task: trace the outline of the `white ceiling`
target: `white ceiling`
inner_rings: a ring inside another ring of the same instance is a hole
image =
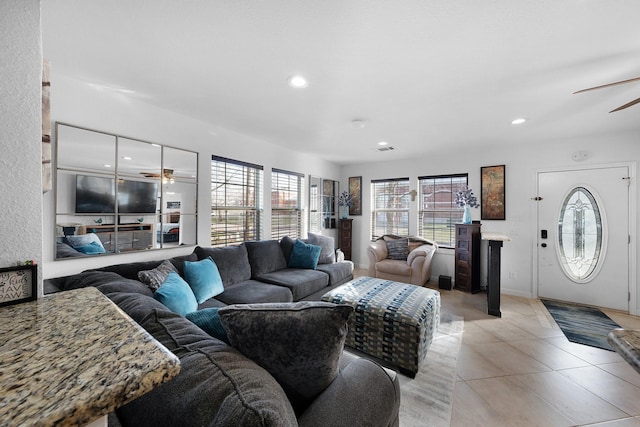
[[[607,112],[640,96],[640,82],[573,95],[575,90],[640,76],[640,1],[636,0],[238,0],[109,0],[42,0],[44,54],[59,73],[121,92],[145,101],[208,122],[212,131],[223,127],[343,164],[415,157],[446,148],[511,145],[625,131],[640,131],[640,104],[615,114]],[[289,88],[286,78],[299,72],[310,80],[307,89]],[[395,151],[379,153],[376,143],[385,140]],[[351,125],[353,119],[367,120],[362,130]],[[523,116],[529,121],[516,127],[510,120]]]

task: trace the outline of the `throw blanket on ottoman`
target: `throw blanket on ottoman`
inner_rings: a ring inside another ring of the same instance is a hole
[[[440,293],[434,290],[403,283],[368,277],[361,277],[336,288],[323,296],[321,300],[341,304],[350,304],[356,309],[349,319],[349,328],[345,344],[357,350],[375,357],[399,368],[401,372],[412,377],[418,372],[419,366],[426,356],[428,348],[439,325],[440,307]]]

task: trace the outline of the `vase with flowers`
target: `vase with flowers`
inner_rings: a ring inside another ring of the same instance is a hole
[[[353,198],[352,197],[347,191],[343,191],[340,195],[338,199],[338,204],[340,208],[341,213],[341,217],[342,219],[346,219],[348,215],[348,208],[352,206],[353,202]]]
[[[478,208],[479,206],[477,199],[472,190],[468,186],[464,185],[456,193],[455,203],[458,208],[462,208],[464,209],[462,222],[465,224],[471,224],[471,213],[470,208]]]

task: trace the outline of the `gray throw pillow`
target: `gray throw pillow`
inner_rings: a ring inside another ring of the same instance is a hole
[[[318,264],[330,264],[336,262],[334,237],[326,236],[312,233],[308,233],[308,243],[319,246],[322,248]]]
[[[267,370],[283,388],[297,413],[301,411],[336,378],[339,370],[339,360],[341,356],[347,331],[347,321],[354,307],[323,302],[299,302],[297,303],[274,303],[239,305],[233,305],[221,308],[218,313],[232,346]]]
[[[174,272],[178,273],[177,269],[174,266],[169,260],[164,260],[159,266],[151,270],[141,271],[137,274],[140,281],[147,285],[152,291],[156,291],[161,285],[169,274],[169,273]]]
[[[399,260],[407,260],[408,254],[408,239],[403,239],[399,240],[390,240],[386,241],[386,243],[388,254],[388,259]]]

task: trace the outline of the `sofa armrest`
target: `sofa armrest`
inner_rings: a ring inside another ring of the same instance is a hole
[[[388,254],[386,244],[384,240],[378,240],[370,243],[367,250],[370,260],[373,260],[375,263],[387,258]]]
[[[376,277],[376,273],[375,264],[380,261],[387,258],[388,254],[386,244],[383,240],[371,242],[367,248],[367,254],[369,263],[368,266],[368,275],[371,277]]]
[[[416,249],[420,249],[422,246],[426,246],[426,251],[427,249],[425,260],[422,266],[421,276],[425,283],[430,280],[432,271],[432,261],[434,256],[438,249],[438,245],[434,243],[431,245],[423,245]]]
[[[435,251],[433,246],[429,244],[425,244],[416,248],[409,253],[407,258],[407,262],[410,266],[416,257],[422,256],[423,257],[427,257],[430,253]]]
[[[400,400],[400,391],[398,379],[395,373],[389,373],[378,364],[363,358],[358,358],[347,365],[329,387],[323,391],[301,415],[298,419],[300,427],[333,426],[341,425],[350,426],[377,426],[384,427],[397,425]]]

